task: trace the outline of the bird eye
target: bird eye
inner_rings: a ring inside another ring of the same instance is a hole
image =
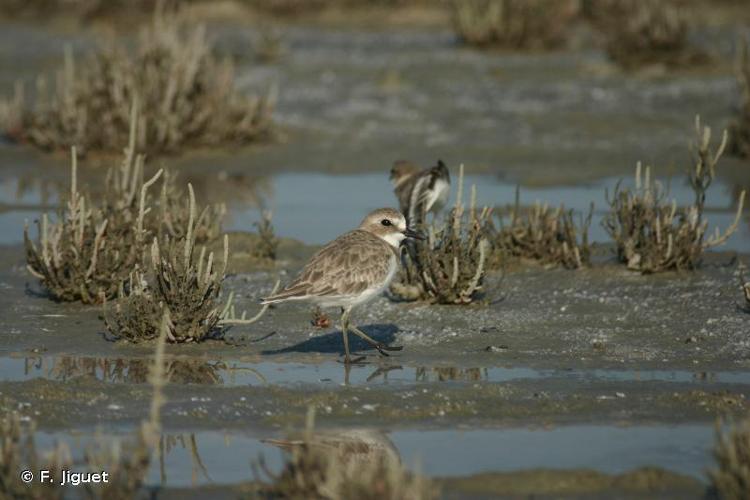
[[[391,226],[392,224],[392,222],[388,219],[383,219],[381,222],[382,225],[385,226]]]

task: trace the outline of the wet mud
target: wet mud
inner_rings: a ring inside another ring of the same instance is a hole
[[[591,234],[597,246],[593,268],[570,272],[522,262],[489,273],[480,301],[467,307],[406,303],[384,295],[356,312],[352,320],[376,340],[405,347],[386,359],[354,338],[351,345],[365,360],[351,367],[344,366],[336,311],[327,311],[333,326],[321,329],[312,324],[312,307],[298,303],[274,307],[256,324],[228,329],[223,339],[168,347],[162,446],[147,481],[164,498],[237,498],[254,478],[250,465],[261,453],[274,471],[281,467],[282,453],[267,441],[303,424],[308,405],[316,406],[320,431],[373,433],[397,453],[403,463],[438,479],[447,498],[701,498],[705,492],[717,417],[747,415],[750,384],[750,314],[741,309],[736,260],[748,261],[750,226],[746,217],[725,252],[710,253],[699,271],[642,276],[615,263],[597,220]],[[286,283],[320,244],[355,225],[369,209],[393,202],[386,173],[396,156],[430,164],[440,156],[452,167],[464,162],[481,204],[512,204],[515,185],[521,183],[523,200],[541,199],[582,211],[594,200],[601,217],[604,188],[630,176],[637,159],[656,164],[661,179],[671,178],[674,196],[689,203],[691,192],[679,179],[690,162],[685,145],[695,113],[716,129],[723,127],[736,95],[729,43],[747,28],[724,22],[703,27],[695,39],[725,59],[712,68],[693,72],[624,74],[607,62],[600,51],[581,47],[550,55],[477,52],[459,47],[447,25],[391,30],[284,25],[285,56],[271,64],[240,58],[237,85],[251,93],[277,83],[281,89],[276,118],[284,134],[278,142],[260,147],[150,159],[153,168],[167,164],[193,183],[200,203],[220,200],[228,203],[231,258],[222,296],[234,291],[238,307],[252,314],[278,278]],[[106,335],[100,308],[53,302],[26,271],[20,243],[23,223],[56,206],[68,187],[68,157],[42,154],[4,142],[0,145],[0,411],[15,410],[36,422],[41,446],[63,440],[79,458],[96,431],[114,440],[127,437],[148,412],[151,394],[146,372],[154,344],[115,341]],[[30,83],[38,71],[53,71],[64,41],[80,52],[90,46],[90,36],[15,23],[0,31],[0,89],[6,93],[18,76]],[[746,163],[723,160],[707,204],[710,223],[727,226],[740,189],[750,184]],[[273,210],[280,243],[277,262],[257,260],[251,250],[257,236],[248,233],[263,208]],[[225,20],[209,27],[223,52],[244,55],[257,32]],[[90,158],[82,160],[82,180],[95,192],[104,171]]]

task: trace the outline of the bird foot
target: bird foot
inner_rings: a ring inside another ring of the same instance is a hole
[[[403,350],[403,346],[390,346],[380,343],[377,344],[373,346],[378,350],[380,354],[386,357],[390,355],[384,351],[399,351]]]

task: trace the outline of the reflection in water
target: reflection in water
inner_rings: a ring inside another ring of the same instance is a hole
[[[160,481],[162,485],[167,484],[167,462],[166,457],[176,449],[180,449],[189,451],[191,467],[191,481],[194,486],[200,482],[203,477],[209,482],[213,482],[205,465],[200,455],[195,433],[189,434],[162,434],[159,441],[158,454]]]
[[[675,472],[701,478],[712,461],[710,450],[713,446],[715,429],[710,423],[681,425],[566,425],[550,428],[447,429],[426,431],[418,430],[398,430],[391,432],[370,428],[317,430],[311,439],[313,446],[337,455],[344,463],[365,463],[384,458],[407,464],[420,463],[420,470],[430,476],[460,476],[492,471],[508,471],[539,468],[587,468],[609,473],[620,473],[639,467],[659,465]],[[205,431],[163,434],[147,480],[148,485],[188,486],[207,483],[226,484],[243,482],[253,479],[252,467],[261,457],[272,473],[281,471],[284,464],[278,449],[289,451],[304,445],[302,437],[261,439],[240,433]],[[41,447],[51,447],[56,441],[69,444],[74,457],[79,457],[93,436],[82,439],[69,433],[55,434],[38,433],[35,438]]]
[[[255,176],[240,172],[234,172],[203,170],[180,174],[177,180],[179,185],[193,184],[198,202],[205,203],[225,202],[233,206],[258,208],[266,206],[272,194],[272,183],[270,178],[263,176]],[[16,177],[0,180],[0,204],[11,205],[21,203],[25,205],[51,205],[68,196],[70,187],[69,171],[63,169],[56,176],[42,175],[39,171],[27,170]],[[81,168],[79,172],[79,181],[82,189],[96,201],[105,195],[103,178],[104,170]]]
[[[50,178],[49,176],[42,176],[26,173],[18,177],[15,189],[15,202],[21,202],[28,198],[30,198],[40,205],[47,206],[55,202],[68,193],[70,188],[69,183],[61,179]],[[12,200],[0,200],[5,202],[9,202]]]
[[[261,441],[289,452],[298,447],[309,446],[318,451],[335,456],[337,462],[350,464],[354,466],[377,463],[400,463],[401,459],[397,448],[384,432],[373,429],[329,429],[325,430],[315,430],[306,440],[304,436],[298,436],[287,439],[266,439]]]
[[[185,183],[190,182],[194,187],[197,200],[203,200],[204,203],[221,201],[231,207],[242,208],[255,208],[262,209],[268,206],[268,200],[273,196],[272,182],[269,177],[246,175],[248,174],[235,172],[230,173],[225,171],[217,172],[191,172],[179,178]]]
[[[25,375],[41,376],[55,380],[66,381],[82,377],[90,377],[104,382],[142,384],[148,383],[150,360],[129,358],[105,358],[60,356],[58,357],[34,357],[25,359]],[[255,374],[262,383],[266,381],[258,371],[248,367],[232,367],[223,362],[188,359],[168,359],[165,363],[165,372],[168,383],[213,385],[224,384],[226,375],[232,376],[235,370]]]
[[[206,483],[213,483],[212,472],[221,475],[224,461],[219,459],[230,455],[236,458],[247,445],[245,437],[237,439],[229,434],[223,434],[220,440],[204,440],[207,436],[194,433],[183,433],[177,434],[163,433],[160,438],[157,451],[158,477],[161,485],[174,484],[177,475],[179,482],[184,482],[189,463],[190,485],[196,485]],[[315,432],[305,441],[305,436],[301,435],[288,438],[275,438],[261,439],[256,442],[291,453],[295,448],[307,445],[312,446],[316,451],[333,454],[339,462],[350,464],[354,466],[377,463],[401,463],[399,451],[384,431],[366,428],[354,429],[329,429]],[[273,448],[259,449],[257,455],[247,454],[247,461],[241,461],[239,472],[244,466],[246,477],[235,477],[234,481],[251,479],[251,464],[259,459],[265,463],[263,452]],[[205,443],[205,450],[199,446],[199,436]],[[279,466],[274,460],[274,470]]]
[[[23,218],[32,218],[43,212],[53,213],[57,210],[59,201],[68,198],[70,186],[69,171],[63,168],[53,176],[43,174],[38,170],[25,171],[18,176],[0,180],[0,214],[9,214],[5,219],[0,220],[0,231],[17,236],[2,243],[22,242]],[[189,182],[193,185],[198,204],[223,203],[230,207],[230,213],[225,222],[230,222],[233,213],[253,212],[253,221],[258,219],[256,212],[269,206],[273,188],[271,179],[267,177],[250,175],[240,172],[213,171],[208,169],[180,174],[177,180],[178,186],[184,186]],[[98,204],[105,195],[103,177],[104,169],[81,168],[79,172],[80,183],[83,190]],[[238,221],[237,227],[252,227],[244,221]]]
[[[455,367],[420,367],[416,369],[416,380],[421,382],[434,381],[484,381],[488,380],[488,372],[486,368],[468,368],[464,369]]]
[[[656,381],[677,383],[720,384],[750,384],[750,371],[718,372],[653,370],[649,371],[609,370],[539,370],[528,368],[425,366],[417,367],[403,366],[392,361],[379,359],[348,366],[338,362],[304,363],[258,361],[225,361],[183,357],[167,359],[166,371],[169,381],[174,384],[190,384],[236,386],[303,384],[346,385],[405,385],[439,383],[502,383],[520,380],[563,379],[585,384],[605,383],[611,381]],[[62,356],[34,356],[25,358],[0,357],[0,381],[28,380],[39,377],[65,382],[82,376],[110,383],[147,384],[148,360],[136,358],[109,358]]]

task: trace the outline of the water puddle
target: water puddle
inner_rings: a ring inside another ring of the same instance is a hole
[[[337,175],[306,173],[288,173],[238,184],[233,182],[231,196],[220,198],[229,203],[229,217],[225,226],[227,230],[254,231],[253,223],[259,220],[261,207],[271,210],[276,233],[281,236],[294,238],[312,244],[321,244],[356,226],[369,210],[396,203],[386,173],[346,175]],[[522,188],[521,203],[529,206],[538,200],[554,206],[561,204],[580,213],[587,212],[592,201],[595,205],[595,213],[590,230],[590,241],[606,243],[610,239],[599,222],[606,209],[605,188],[613,189],[619,179],[611,178],[584,185]],[[43,208],[55,200],[57,195],[43,192],[40,184],[24,185],[21,190],[18,178],[0,181],[0,245],[21,242],[23,221],[37,219]],[[478,205],[503,206],[514,203],[516,185],[488,175],[470,175],[465,178],[466,187],[464,195],[467,200],[470,185],[477,185],[477,201]],[[707,217],[710,223],[709,229],[727,227],[733,222],[736,191],[732,186],[717,181],[709,194],[707,204]],[[750,222],[745,218],[736,232],[723,248],[728,250],[745,251],[750,247]],[[672,195],[680,205],[693,202],[693,192],[685,183],[674,181],[670,185]],[[215,199],[220,188],[203,179],[209,186],[203,186],[205,193],[203,199]],[[192,179],[200,193],[201,179]],[[624,179],[623,186],[632,185],[632,179]],[[36,203],[41,208],[33,210]]]
[[[750,372],[725,372],[648,370],[536,370],[528,368],[482,367],[465,368],[439,366],[421,367],[405,366],[389,363],[347,367],[335,362],[324,362],[315,364],[205,360],[193,358],[169,358],[166,365],[166,371],[169,382],[175,384],[221,385],[229,387],[256,385],[288,385],[305,384],[348,385],[411,384],[452,382],[472,383],[477,382],[502,383],[520,380],[553,378],[584,382],[667,382],[705,384],[750,384]],[[24,381],[40,378],[58,381],[67,381],[79,378],[91,378],[107,383],[146,384],[150,360],[135,358],[109,358],[66,356],[41,356],[37,357],[0,357],[0,381]]]
[[[342,232],[357,225],[362,217],[371,210],[394,202],[391,184],[385,174],[336,175],[310,174],[284,174],[273,178],[273,196],[266,204],[274,213],[274,221],[278,234],[297,238],[309,243],[325,243]],[[606,179],[588,185],[527,188],[521,190],[521,203],[529,205],[538,200],[557,206],[561,203],[579,213],[587,211],[591,202],[595,203],[596,212],[591,226],[590,239],[596,242],[607,242],[609,238],[599,222],[606,207],[605,188],[612,190],[619,179]],[[466,188],[463,199],[467,199],[469,185],[477,185],[477,205],[502,206],[514,203],[516,186],[492,176],[470,175],[465,178]],[[712,227],[726,228],[732,222],[734,215],[731,187],[717,182],[708,198],[709,220]],[[258,216],[256,208],[237,208],[230,216],[229,229],[247,230]],[[744,223],[726,245],[727,249],[737,250],[750,248],[750,224]],[[680,204],[692,203],[694,196],[689,186],[678,182],[671,182],[671,195]],[[631,179],[624,179],[622,186],[632,185]]]
[[[353,443],[364,443],[370,454],[382,453],[397,457],[408,467],[419,467],[422,472],[431,476],[460,476],[495,471],[505,472],[534,468],[587,468],[609,473],[620,473],[643,466],[654,465],[701,479],[712,462],[710,450],[713,444],[714,430],[710,425],[648,426],[617,427],[611,426],[581,425],[546,429],[525,429],[438,430],[428,431],[402,430],[390,432],[373,429],[324,429],[316,433],[314,442],[331,447],[349,446]],[[279,449],[286,444],[275,436],[268,438],[235,432],[202,431],[193,433],[167,433],[162,436],[159,453],[152,464],[148,483],[175,486],[185,486],[205,484],[231,484],[253,479],[251,466],[262,455],[270,471],[278,472],[283,465],[283,456]],[[56,442],[65,442],[72,450],[74,459],[80,459],[83,451],[95,441],[93,437],[76,433],[37,433],[37,445],[43,448],[51,446]]]

